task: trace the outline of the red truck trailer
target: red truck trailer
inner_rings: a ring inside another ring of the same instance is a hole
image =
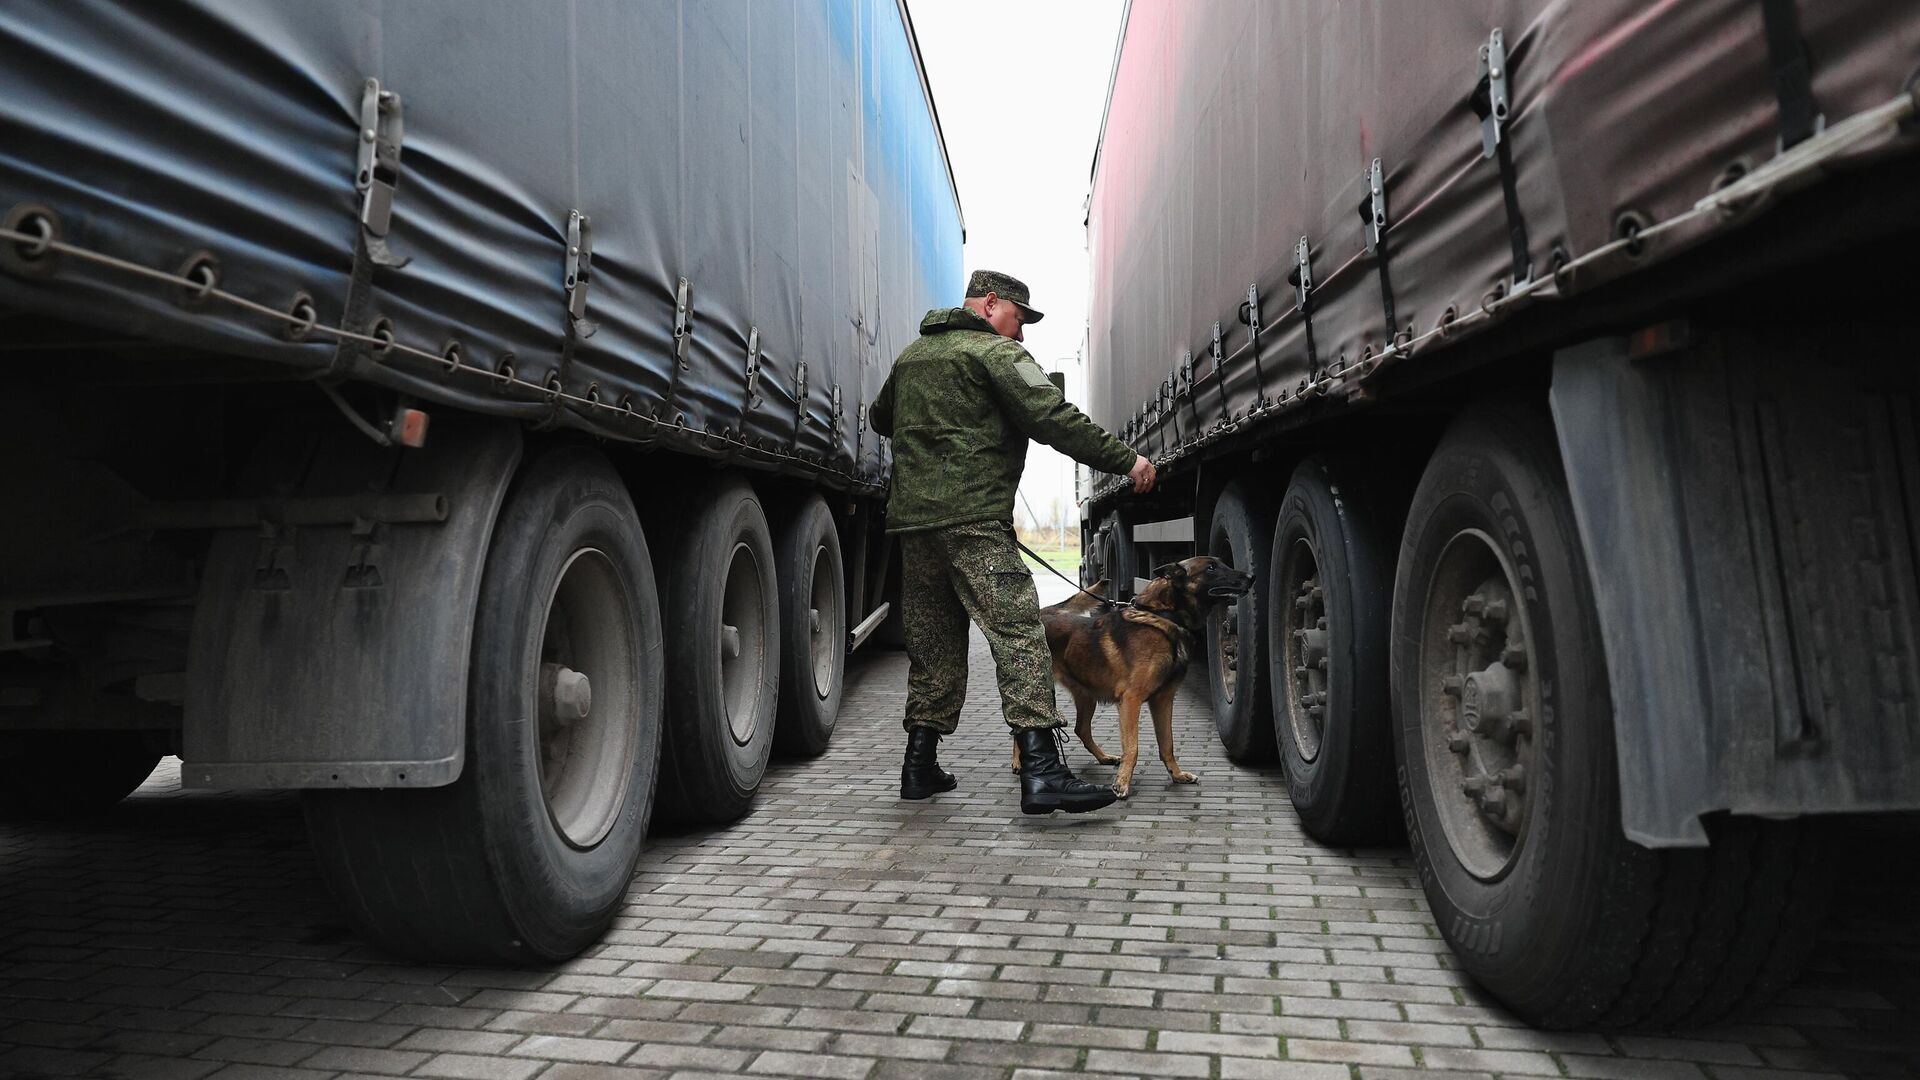
[[[1087,373],[1092,413],[1159,460],[1166,483],[1146,498],[1107,482],[1085,492],[1086,573],[1126,588],[1163,558],[1206,551],[1256,573],[1264,584],[1209,628],[1209,684],[1222,742],[1238,761],[1279,760],[1306,831],[1333,845],[1409,840],[1436,922],[1466,970],[1524,1017],[1546,1026],[1672,1025],[1714,1019],[1785,984],[1809,949],[1821,913],[1821,815],[1920,808],[1920,384],[1910,339],[1920,184],[1915,122],[1920,6],[1865,0],[1481,0],[1441,4],[1134,1],[1115,63],[1087,223],[1093,278]]]

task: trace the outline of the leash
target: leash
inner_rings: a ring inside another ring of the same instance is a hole
[[[1084,593],[1106,607],[1118,607],[1125,606],[1119,601],[1097,595],[1078,585],[1061,573],[1043,558],[1019,541],[1016,534],[1013,538],[1015,545],[1024,553],[1038,562],[1045,568],[1080,593]]]
[[[1107,608],[1129,607],[1158,616],[1161,620],[1170,624],[1179,632],[1181,639],[1190,638],[1193,632],[1189,630],[1174,617],[1176,613],[1171,609],[1157,609],[1140,605],[1137,601],[1126,603],[1094,594],[1077,585],[1040,556],[1018,540],[1017,535],[1013,539],[1018,548],[1063,581]],[[1160,631],[1173,645],[1188,644],[1156,625],[1155,629]]]

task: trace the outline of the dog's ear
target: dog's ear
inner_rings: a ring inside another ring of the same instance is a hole
[[[1186,569],[1183,562],[1170,562],[1154,569],[1154,577],[1164,577],[1176,580],[1182,580],[1186,575]]]

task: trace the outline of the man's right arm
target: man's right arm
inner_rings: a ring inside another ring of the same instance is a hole
[[[1117,475],[1129,475],[1135,468],[1140,456],[1124,442],[1105,431],[1066,399],[1035,361],[1019,346],[1009,342],[988,350],[980,358],[994,396],[1007,416],[1025,434],[1096,470]]]

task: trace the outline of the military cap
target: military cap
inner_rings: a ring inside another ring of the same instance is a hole
[[[1036,323],[1044,317],[1042,313],[1029,305],[1030,294],[1028,288],[1024,283],[1008,274],[989,270],[977,270],[971,275],[966,294],[967,298],[983,297],[990,293],[1014,303],[1025,312],[1025,322],[1029,324]]]

